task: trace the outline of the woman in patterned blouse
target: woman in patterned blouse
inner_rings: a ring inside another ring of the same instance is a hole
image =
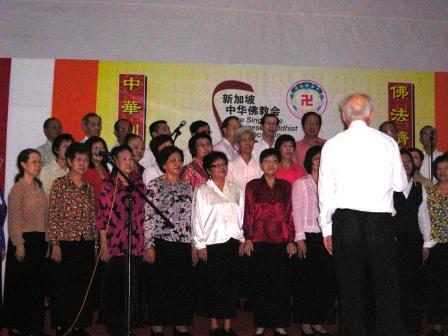
[[[443,325],[448,325],[448,230],[448,155],[445,154],[435,159],[434,164],[434,168],[435,176],[438,182],[434,187],[427,189],[427,203],[429,214],[431,221],[431,240],[435,245],[430,249],[430,253],[427,262],[427,279],[428,299],[427,322],[433,324],[433,330],[429,335],[434,336],[443,335]]]
[[[184,181],[190,184],[194,190],[199,186],[203,184],[208,181],[208,176],[207,172],[203,169],[203,158],[213,150],[211,138],[209,134],[205,133],[199,133],[191,137],[188,144],[189,150],[193,158],[192,162],[183,167],[180,177],[182,181]]]
[[[9,335],[20,335],[41,334],[44,329],[44,264],[47,245],[45,238],[46,225],[45,220],[47,205],[47,199],[42,184],[37,177],[41,170],[41,155],[35,149],[24,149],[17,158],[17,165],[19,172],[16,176],[14,184],[9,194],[8,201],[9,210],[8,217],[9,240],[7,252],[4,302],[5,306],[5,321],[9,328]]]
[[[62,335],[70,328],[75,320],[83,302],[93,270],[95,254],[95,246],[94,242],[96,234],[95,225],[95,197],[93,187],[84,179],[84,175],[88,168],[89,158],[88,145],[74,142],[67,148],[66,155],[69,170],[68,174],[55,180],[50,191],[48,217],[49,240],[52,245],[51,259],[59,266],[55,269],[54,290],[54,297],[52,301],[52,321],[57,330],[57,335]],[[76,323],[71,330],[73,335],[88,335],[83,329],[91,324],[92,316],[91,300],[88,299]]]
[[[164,174],[148,183],[148,197],[167,219],[162,218],[151,206],[147,205],[144,225],[145,245],[144,258],[146,262],[154,264],[149,307],[149,313],[152,335],[163,335],[163,326],[174,326],[173,335],[190,335],[187,326],[191,326],[193,322],[193,300],[192,267],[193,257],[191,243],[191,213],[192,187],[179,179],[183,161],[183,152],[175,146],[169,146],[160,151],[157,157],[157,163]]]
[[[116,171],[112,171],[112,176],[104,181],[100,189],[98,200],[98,208],[96,220],[96,225],[99,231],[101,243],[101,260],[105,262],[103,269],[105,276],[105,309],[106,323],[110,335],[126,335],[126,297],[125,292],[127,275],[126,271],[128,247],[128,222],[129,218],[128,191],[127,193],[128,183],[124,177]],[[144,202],[136,191],[131,191],[132,198],[131,205],[132,244],[131,249],[131,301],[135,303],[139,302],[142,257],[144,240],[143,234]],[[145,189],[142,179],[134,172],[135,162],[131,148],[126,145],[122,145],[112,149],[112,154],[116,159],[118,168],[144,193]],[[132,305],[133,320],[138,320],[138,315],[141,309],[140,305]]]

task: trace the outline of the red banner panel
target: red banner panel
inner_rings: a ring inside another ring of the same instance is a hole
[[[397,141],[399,146],[409,148],[414,147],[414,85],[410,83],[388,83],[388,120],[392,122],[396,125],[398,130],[397,135]]]
[[[118,118],[121,119],[128,119],[132,124],[132,132],[140,136],[145,139],[146,93],[146,76],[139,74],[119,74],[119,85]]]

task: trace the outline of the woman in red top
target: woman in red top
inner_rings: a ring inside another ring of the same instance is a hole
[[[90,156],[89,167],[87,171],[84,176],[85,180],[93,186],[95,193],[96,200],[98,197],[103,180],[111,176],[110,175],[109,170],[107,166],[107,157],[98,154],[99,151],[103,152],[107,152],[108,150],[106,142],[100,137],[96,136],[91,136],[85,143],[88,147],[88,151]]]
[[[306,175],[305,171],[302,167],[297,164],[293,162],[292,158],[296,148],[295,140],[292,136],[287,134],[283,134],[277,138],[275,144],[275,148],[279,153],[281,158],[276,175],[277,179],[283,179],[289,182],[292,186],[296,180],[301,178]]]
[[[254,292],[254,320],[256,328],[256,335],[263,335],[265,328],[274,328],[274,335],[286,335],[285,327],[290,325],[290,309],[291,297],[289,289],[289,260],[296,252],[294,241],[294,227],[292,217],[292,209],[291,186],[289,182],[276,178],[277,171],[279,164],[280,156],[277,150],[271,148],[263,151],[260,155],[260,166],[264,174],[261,178],[250,181],[246,186],[244,222],[243,228],[246,241],[244,249],[247,256],[251,256],[255,271],[252,275]]]

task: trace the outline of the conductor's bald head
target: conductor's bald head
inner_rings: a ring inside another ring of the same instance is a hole
[[[357,120],[364,120],[368,125],[372,121],[373,105],[373,101],[371,97],[365,94],[360,93],[356,93],[344,98],[339,107],[343,121],[348,126],[352,121]]]

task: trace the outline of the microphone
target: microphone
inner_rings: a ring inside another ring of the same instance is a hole
[[[109,157],[114,155],[110,152],[104,151],[98,149],[93,153],[98,156]]]
[[[429,138],[431,143],[434,143],[436,136],[436,130],[433,128],[430,133]]]
[[[181,128],[185,126],[187,122],[184,120],[183,119],[177,127],[176,127],[172,133],[172,135],[178,134],[179,135],[181,134],[180,131]]]

